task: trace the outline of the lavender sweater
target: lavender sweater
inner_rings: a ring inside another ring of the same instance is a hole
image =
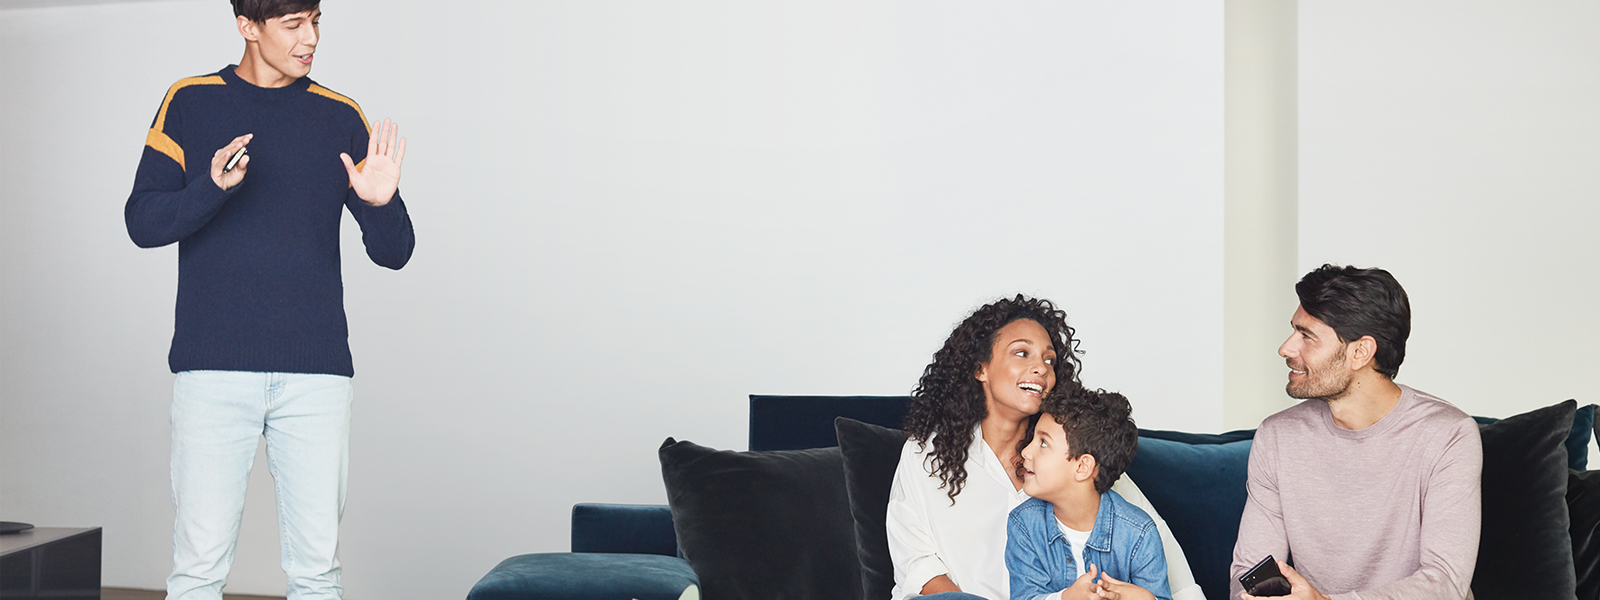
[[[1296,568],[1316,589],[1338,600],[1460,599],[1468,597],[1480,536],[1482,448],[1477,426],[1468,415],[1443,400],[1402,385],[1402,397],[1392,411],[1374,425],[1354,432],[1337,426],[1325,401],[1309,400],[1267,418],[1257,432],[1249,460],[1248,496],[1233,557],[1230,598],[1238,598],[1241,589],[1237,578],[1266,555],[1292,559]]]

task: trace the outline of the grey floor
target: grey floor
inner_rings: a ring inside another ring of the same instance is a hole
[[[102,588],[101,600],[164,600],[166,592],[158,590],[147,590],[123,588]],[[223,600],[283,600],[283,597],[247,595],[225,594]]]

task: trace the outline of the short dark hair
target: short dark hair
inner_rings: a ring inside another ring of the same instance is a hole
[[[1041,410],[1063,427],[1070,459],[1089,454],[1095,458],[1098,470],[1095,482],[1096,491],[1103,494],[1118,480],[1131,462],[1138,446],[1138,429],[1131,417],[1131,403],[1119,393],[1076,387],[1068,394],[1046,396]]]
[[[263,23],[268,20],[287,15],[311,11],[319,7],[320,0],[230,0],[236,17],[243,16],[256,23]]]
[[[1375,370],[1392,380],[1396,377],[1405,357],[1405,345],[1409,336],[1411,313],[1407,293],[1389,272],[1376,268],[1362,269],[1349,266],[1342,267],[1325,264],[1303,277],[1295,286],[1301,307],[1306,313],[1331,327],[1344,344],[1370,335],[1376,342]]]

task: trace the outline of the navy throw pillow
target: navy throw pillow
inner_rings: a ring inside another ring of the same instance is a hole
[[[837,437],[843,460],[846,484],[856,536],[856,551],[861,571],[863,599],[876,600],[890,598],[895,583],[893,565],[887,542],[886,517],[888,500],[906,436],[902,430],[885,428],[839,416],[835,421]]]
[[[701,597],[706,600],[861,599],[861,582],[853,523],[839,448],[753,452],[720,451],[667,437],[658,452],[678,544],[700,583]]]
[[[1196,582],[1208,598],[1227,598],[1232,555],[1246,498],[1246,482],[1252,431],[1212,435],[1141,430],[1141,438],[1133,460],[1126,472],[1169,526],[1175,539],[1183,549]]]
[[[1576,585],[1569,515],[1567,505],[1568,453],[1564,443],[1571,431],[1577,402],[1569,401],[1480,426],[1484,459],[1482,481],[1482,526],[1477,563],[1471,587],[1478,600],[1537,600],[1542,598],[1572,600]]]

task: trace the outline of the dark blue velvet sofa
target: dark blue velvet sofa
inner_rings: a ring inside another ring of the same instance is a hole
[[[677,600],[688,586],[700,584],[695,570],[683,556],[670,507],[647,505],[579,504],[572,509],[572,552],[520,555],[501,562],[471,589],[467,600]],[[1205,434],[1140,429],[1140,446],[1128,473],[1167,522],[1183,549],[1197,582],[1211,600],[1226,598],[1229,565],[1245,500],[1245,481],[1252,430]],[[899,428],[905,412],[906,397],[825,397],[751,396],[749,446],[752,452],[836,447],[834,417],[842,416],[888,428]],[[1561,505],[1562,534],[1570,525],[1572,552],[1553,558],[1557,572],[1566,561],[1567,576],[1581,600],[1600,595],[1600,476],[1582,480],[1596,407],[1590,405],[1574,411],[1568,406],[1570,435],[1562,428],[1558,467],[1563,476],[1571,466],[1574,486],[1587,485],[1588,492],[1560,487],[1568,502],[1576,502],[1568,519],[1566,504]],[[1490,582],[1480,586],[1476,577],[1473,584],[1479,600],[1497,597]],[[1489,494],[1491,433],[1486,428],[1486,505]],[[705,595],[705,600],[751,596],[724,592]],[[1511,469],[1520,472],[1525,457],[1515,456]],[[1520,440],[1529,437],[1520,429],[1507,434]],[[817,594],[795,593],[784,597],[807,598]],[[852,506],[840,505],[835,509],[849,514]],[[1494,529],[1485,519],[1486,540]],[[1572,598],[1570,590],[1551,597]],[[1554,517],[1531,515],[1532,520],[1546,520]],[[842,600],[859,600],[867,591]]]

